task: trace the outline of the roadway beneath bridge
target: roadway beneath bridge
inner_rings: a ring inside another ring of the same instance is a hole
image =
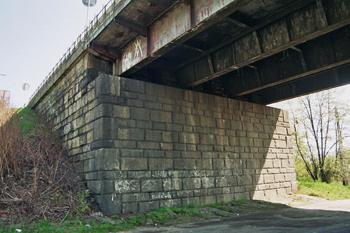
[[[161,232],[204,233],[219,232],[255,233],[267,232],[265,233],[282,232],[291,232],[295,233],[304,232],[312,232],[319,233],[323,232],[342,233],[350,232],[350,207],[350,200],[330,201],[323,200],[312,204],[300,204],[298,208],[287,207],[289,208],[272,211],[264,211],[256,213],[227,218],[214,219],[210,221],[179,225],[177,226],[141,228],[130,232]]]

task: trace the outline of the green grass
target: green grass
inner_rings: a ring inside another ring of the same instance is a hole
[[[37,116],[33,110],[27,107],[23,108],[21,108],[17,109],[16,114],[19,118],[22,131],[25,136],[35,136],[35,126],[37,126],[39,122]]]
[[[0,233],[13,233],[16,229],[20,229],[24,232],[29,233],[44,233],[48,232],[52,233],[75,232],[99,233],[108,232],[115,232],[135,229],[136,227],[148,225],[154,226],[156,225],[163,225],[169,223],[176,223],[187,222],[190,220],[204,220],[213,216],[206,214],[204,214],[196,208],[210,207],[208,208],[224,209],[228,206],[242,206],[242,208],[250,203],[247,199],[240,199],[225,203],[224,202],[220,203],[204,205],[189,204],[189,205],[183,207],[165,208],[161,208],[157,210],[142,214],[137,215],[124,219],[119,216],[115,215],[109,220],[93,220],[89,222],[86,222],[82,220],[72,220],[68,218],[61,224],[59,225],[43,220],[37,223],[30,224],[26,223],[19,225],[2,225],[0,222]],[[258,203],[262,206],[268,206],[270,203],[254,202],[252,203]],[[226,218],[226,215],[222,216]]]
[[[328,184],[323,182],[317,181],[316,182],[306,179],[297,179],[299,192],[301,194],[318,197],[323,198],[329,200],[333,200],[350,199],[350,187],[341,185],[342,184],[334,183]]]

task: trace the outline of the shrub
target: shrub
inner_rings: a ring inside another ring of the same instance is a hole
[[[73,165],[68,159],[64,151],[61,146],[58,135],[52,131],[53,127],[43,119],[46,119],[27,108],[15,110],[1,104],[0,113],[1,114],[0,129],[0,210],[7,220],[14,223],[25,220],[29,222],[36,221],[42,219],[58,222],[62,221],[70,212],[73,216],[82,214],[82,210],[81,206],[83,202],[81,193],[84,193],[79,186],[78,178],[73,172]],[[88,205],[84,202],[85,207]]]

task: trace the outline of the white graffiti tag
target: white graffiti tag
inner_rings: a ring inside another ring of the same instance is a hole
[[[143,54],[141,44],[141,40],[139,39],[137,39],[134,44],[135,48],[135,52],[134,57],[135,58],[139,57],[140,54],[142,58],[143,56]]]

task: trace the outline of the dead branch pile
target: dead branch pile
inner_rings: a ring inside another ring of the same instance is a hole
[[[2,108],[0,107],[0,213],[1,221],[7,221],[13,223],[25,221],[31,222],[43,219],[57,222],[61,222],[69,214],[73,215],[81,212],[82,205],[85,205],[84,194],[83,188],[79,186],[80,182],[78,177],[73,171],[73,165],[64,154],[57,137],[48,123],[41,118],[37,122],[29,134],[24,135],[21,125],[22,120],[8,108]]]

